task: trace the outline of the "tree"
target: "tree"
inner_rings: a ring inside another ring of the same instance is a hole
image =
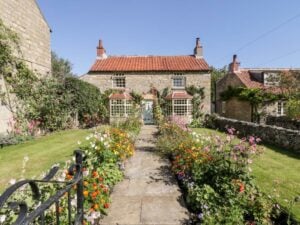
[[[286,111],[287,116],[293,119],[300,119],[300,71],[290,70],[289,71],[281,73],[279,85],[280,88],[282,93],[285,94],[286,98],[287,98]]]
[[[227,71],[227,67],[225,65],[223,68],[219,69],[217,69],[213,67],[211,67],[211,96],[212,102],[215,102],[216,96],[216,82],[220,79],[226,75]]]
[[[60,58],[56,53],[52,51],[51,54],[52,73],[52,76],[60,80],[64,80],[67,77],[74,76],[73,72],[72,71],[72,65],[70,61],[66,59]]]

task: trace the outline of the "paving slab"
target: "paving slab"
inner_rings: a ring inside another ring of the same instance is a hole
[[[154,135],[157,131],[156,126],[143,126],[136,142],[136,154],[125,163],[125,179],[114,187],[112,195],[112,202],[111,207],[108,211],[108,215],[101,220],[99,224],[108,225],[180,225],[185,224],[189,218],[189,214],[184,204],[180,190],[175,179],[170,170],[170,165],[168,160],[162,158],[156,153],[155,144],[156,139]]]

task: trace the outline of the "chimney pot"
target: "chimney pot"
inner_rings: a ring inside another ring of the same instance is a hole
[[[106,51],[104,47],[103,48],[103,43],[101,39],[99,40],[99,44],[97,48],[97,59],[103,59],[107,58]]]
[[[240,62],[237,61],[237,56],[235,53],[233,56],[233,60],[229,65],[229,72],[232,73],[238,72],[240,70],[239,65],[240,67]]]
[[[198,38],[200,37],[196,38],[196,45],[194,49],[194,56],[197,58],[203,58],[203,49],[200,43],[200,38]]]

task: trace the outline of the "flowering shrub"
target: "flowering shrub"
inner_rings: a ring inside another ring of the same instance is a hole
[[[235,130],[232,128],[228,129],[228,134],[225,139],[218,136],[199,135],[194,132],[192,134],[170,125],[165,125],[168,127],[163,129],[160,138],[167,141],[168,137],[172,139],[174,134],[180,134],[179,140],[174,139],[175,143],[169,150],[172,155],[172,170],[176,175],[184,191],[187,205],[191,211],[195,213],[195,219],[203,224],[269,224],[273,204],[271,200],[261,193],[254,183],[251,174],[251,170],[250,166],[255,155],[259,154],[262,150],[257,144],[261,139],[254,137],[245,138],[241,140],[234,139]]]
[[[173,115],[174,116],[170,116],[167,118],[168,122],[175,124],[180,128],[183,130],[188,130],[188,121],[185,117]]]
[[[96,132],[86,137],[88,143],[81,146],[87,156],[84,166],[84,185],[85,209],[87,213],[85,216],[87,224],[94,224],[102,214],[106,214],[106,210],[110,207],[110,200],[109,196],[113,186],[123,178],[123,174],[121,170],[122,162],[127,158],[133,155],[134,151],[134,144],[127,133],[117,128],[111,128],[103,132]]]
[[[85,199],[84,204],[85,219],[84,224],[97,224],[102,215],[106,215],[106,211],[110,206],[110,194],[113,186],[123,179],[122,166],[125,159],[133,155],[134,151],[134,146],[133,142],[127,133],[117,128],[110,128],[101,132],[96,132],[87,136],[84,144],[79,143],[82,150],[84,151],[85,159],[83,163],[83,183],[84,187],[83,194]],[[18,200],[28,202],[29,204],[29,211],[33,210],[39,205],[57,192],[63,184],[47,183],[40,185],[42,199],[36,200],[32,200],[32,195],[28,185],[19,190],[11,197],[10,201]],[[0,212],[0,224],[6,225],[11,224],[15,221],[16,217],[15,212],[7,207],[3,207]],[[61,224],[67,224],[68,216],[68,200],[67,195],[60,199],[59,204],[60,220]],[[73,173],[66,168],[70,167],[71,161],[68,161],[52,180],[69,181],[73,178]],[[55,204],[45,213],[46,224],[52,224],[55,219]],[[72,211],[76,211],[76,199],[75,197],[76,185],[71,193],[72,199],[71,201]],[[29,159],[25,157],[23,164],[24,171],[26,163]]]

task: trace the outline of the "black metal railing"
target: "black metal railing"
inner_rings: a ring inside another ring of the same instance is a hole
[[[26,225],[34,223],[43,225],[46,224],[45,215],[46,211],[52,206],[55,206],[55,215],[51,224],[60,224],[60,209],[59,205],[60,201],[63,197],[67,195],[67,215],[68,224],[81,225],[83,224],[83,218],[84,214],[83,205],[84,201],[83,190],[83,178],[82,171],[83,155],[80,150],[75,150],[75,164],[73,164],[69,167],[68,172],[72,176],[72,180],[68,181],[60,181],[52,180],[58,171],[60,167],[54,166],[50,171],[42,180],[23,180],[16,183],[8,188],[0,197],[0,212],[3,208],[8,206],[8,209],[18,213],[13,225]],[[57,190],[55,194],[51,196],[34,209],[30,211],[26,202],[22,201],[15,201],[9,202],[9,198],[17,191],[25,185],[29,184],[32,192],[33,199],[39,201],[41,198],[41,192],[38,184],[46,184],[53,184],[64,185],[61,189]],[[75,188],[76,190],[76,195],[77,199],[76,208],[76,212],[73,212],[74,215],[72,219],[71,191]]]

